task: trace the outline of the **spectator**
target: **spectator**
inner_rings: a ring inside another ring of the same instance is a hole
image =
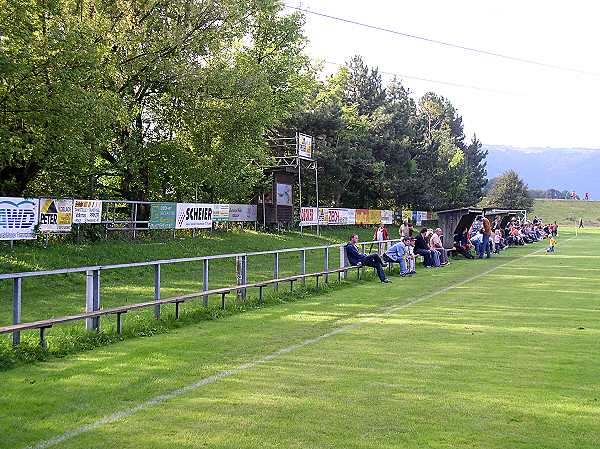
[[[428,232],[427,228],[422,228],[419,234],[416,238],[414,248],[414,253],[423,257],[424,259],[423,264],[425,268],[430,268],[435,266],[435,264],[432,253],[435,252],[430,249],[428,244],[426,238]]]
[[[434,264],[435,267],[440,267],[441,265],[441,260],[439,252],[436,251],[433,247],[431,241],[434,234],[434,233],[433,229],[428,228],[427,233],[425,239],[429,249],[431,250],[431,254]]]
[[[474,247],[477,255],[479,255],[480,251],[481,251],[481,247],[483,244],[483,229],[480,229],[477,233],[477,234],[471,237],[470,241],[471,243]]]
[[[404,237],[401,241],[393,245],[384,253],[383,258],[384,261],[390,263],[398,263],[400,266],[400,273],[403,277],[411,274],[407,266],[408,247],[410,243],[410,237]]]
[[[457,232],[454,236],[454,247],[457,252],[467,259],[475,259],[471,253],[471,246],[468,241],[467,232],[468,234],[468,229],[465,228],[462,232]]]
[[[483,229],[482,238],[482,243],[479,247],[477,254],[479,259],[482,259],[485,251],[486,255],[486,259],[491,257],[490,237],[491,237],[491,225],[490,221],[486,217],[478,216],[477,219],[481,224],[481,229]]]
[[[367,266],[375,268],[376,271],[379,278],[382,283],[387,283],[392,282],[386,278],[383,267],[388,266],[382,260],[379,254],[372,254],[368,255],[360,253],[356,245],[358,241],[358,235],[354,233],[351,237],[349,242],[345,245],[347,258],[350,264],[354,266]]]
[[[437,228],[431,236],[430,241],[430,248],[439,253],[439,257],[441,265],[446,265],[449,263],[448,254],[447,250],[443,246],[442,242],[443,232],[441,228]]]
[[[580,218],[579,224],[579,228],[584,228],[583,218]]]
[[[409,273],[410,274],[416,274],[415,266],[416,264],[416,257],[414,253],[415,239],[414,237],[410,237],[409,242],[407,248],[407,262]]]
[[[504,247],[504,240],[502,236],[502,231],[499,229],[497,229],[494,234],[494,249],[495,253],[499,254],[502,250]]]
[[[405,237],[410,237],[409,230],[409,225],[408,220],[404,220],[401,226],[400,227],[400,237],[404,238]]]
[[[389,236],[388,232],[383,223],[380,223],[378,227],[376,228],[374,233],[373,240],[374,241],[382,242],[383,241],[388,240]],[[378,246],[378,250],[380,254],[384,252],[384,243],[379,243]]]

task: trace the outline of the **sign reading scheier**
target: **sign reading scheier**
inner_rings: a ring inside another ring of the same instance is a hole
[[[212,228],[213,220],[213,204],[187,203],[177,203],[177,210],[176,229],[187,229],[208,228]]]
[[[36,239],[35,227],[38,223],[38,207],[39,203],[38,199],[29,199],[9,197],[0,197],[0,240],[11,240]]]

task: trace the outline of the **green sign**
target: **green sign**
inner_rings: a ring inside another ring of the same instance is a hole
[[[176,223],[177,203],[163,202],[165,203],[152,203],[150,213],[149,229],[174,229]]]

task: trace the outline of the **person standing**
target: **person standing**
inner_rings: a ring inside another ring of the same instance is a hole
[[[583,218],[580,218],[579,224],[579,228],[584,228]]]
[[[409,227],[408,220],[404,220],[401,226],[400,227],[400,237],[404,238],[405,237],[410,237],[409,231]]]
[[[382,242],[389,239],[389,234],[383,223],[380,223],[378,227],[375,230],[373,238],[373,241]],[[380,254],[384,252],[384,243],[379,243],[378,246],[378,250]]]
[[[484,250],[486,255],[486,259],[491,257],[490,239],[491,235],[491,224],[489,220],[485,217],[480,216],[476,218],[482,224],[481,228],[483,231],[483,236],[481,245],[479,247],[478,254],[478,258],[481,259],[483,258]]]

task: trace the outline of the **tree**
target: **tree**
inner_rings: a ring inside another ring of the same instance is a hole
[[[235,0],[172,0],[167,2],[80,0],[57,0],[50,2],[18,0],[0,9],[0,148],[0,194],[91,195],[140,200],[151,199],[194,199],[210,201],[238,201],[247,198],[263,174],[249,165],[249,160],[267,158],[264,134],[287,118],[302,103],[314,76],[304,52],[303,19],[299,13],[282,14],[282,4],[277,0],[242,2]]]
[[[533,208],[533,200],[529,194],[527,186],[514,170],[509,170],[496,178],[495,183],[486,196],[486,206],[513,209],[524,209],[530,212]]]

